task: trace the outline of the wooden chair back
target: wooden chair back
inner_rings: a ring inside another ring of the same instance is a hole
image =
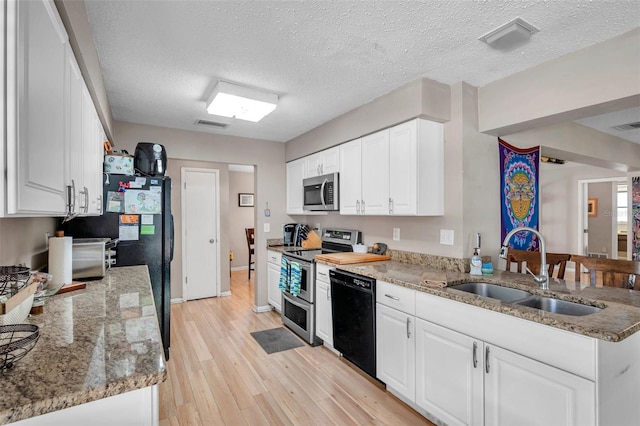
[[[528,267],[534,274],[538,275],[540,272],[541,257],[539,252],[534,252],[522,250],[509,249],[506,265],[506,270],[510,272],[512,263],[517,264],[517,272],[522,273],[526,273],[524,266]],[[547,253],[546,258],[548,266],[548,271],[549,277],[553,277],[554,271],[557,266],[557,279],[564,279],[566,266],[566,262],[570,259],[571,255],[562,253]]]
[[[640,290],[640,261],[634,261],[610,259],[598,258],[576,255],[572,255],[571,259],[575,264],[575,281],[580,283],[583,272],[582,269],[583,265],[587,270],[589,277],[589,284],[593,285],[600,284],[607,286],[631,289]]]
[[[248,276],[250,280],[251,271],[256,269],[252,269],[251,265],[256,263],[252,258],[255,253],[254,247],[255,239],[255,228],[245,228],[245,233],[247,242],[248,250],[248,260],[249,258],[248,267]]]

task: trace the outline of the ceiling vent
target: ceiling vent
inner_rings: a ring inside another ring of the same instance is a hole
[[[220,129],[224,129],[229,126],[229,123],[220,122],[207,120],[199,119],[197,119],[194,124],[199,126],[203,126],[213,128]]]
[[[621,125],[614,126],[611,128],[615,130],[622,131],[635,130],[640,129],[640,121],[638,122],[634,122]]]

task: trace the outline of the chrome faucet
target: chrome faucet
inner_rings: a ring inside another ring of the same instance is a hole
[[[507,259],[508,251],[508,243],[512,236],[519,232],[527,231],[537,235],[540,241],[540,252],[541,256],[540,275],[535,275],[527,266],[526,270],[533,276],[535,281],[539,284],[539,288],[545,290],[549,290],[549,283],[548,268],[546,260],[546,246],[545,241],[540,232],[533,228],[529,227],[519,227],[511,230],[506,236],[502,244],[499,257],[503,259]]]

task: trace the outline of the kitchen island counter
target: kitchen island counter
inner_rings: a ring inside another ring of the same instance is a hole
[[[428,265],[406,263],[395,260],[345,265],[336,265],[318,260],[318,262],[330,265],[339,269],[465,303],[583,335],[613,342],[624,340],[640,330],[640,292],[618,288],[592,286],[567,280],[550,279],[550,290],[540,290],[530,275],[495,270],[491,275],[474,276],[467,273],[449,270],[441,270]],[[449,288],[465,282],[487,282],[524,290],[536,295],[542,295],[603,308],[600,312],[585,316],[571,316],[556,314],[521,306],[514,306],[504,302]]]
[[[162,382],[166,379],[166,367],[147,266],[142,266],[111,268],[103,280],[87,281],[86,289],[56,295],[46,299],[43,314],[30,316],[27,322],[40,326],[40,337],[34,349],[11,369],[0,374],[0,425],[50,413],[133,391],[144,389]]]

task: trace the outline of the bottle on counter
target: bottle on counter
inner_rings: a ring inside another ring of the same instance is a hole
[[[478,248],[474,248],[474,252],[472,257],[471,259],[470,270],[470,274],[473,275],[482,275],[482,259],[480,255],[479,254],[479,250]]]

